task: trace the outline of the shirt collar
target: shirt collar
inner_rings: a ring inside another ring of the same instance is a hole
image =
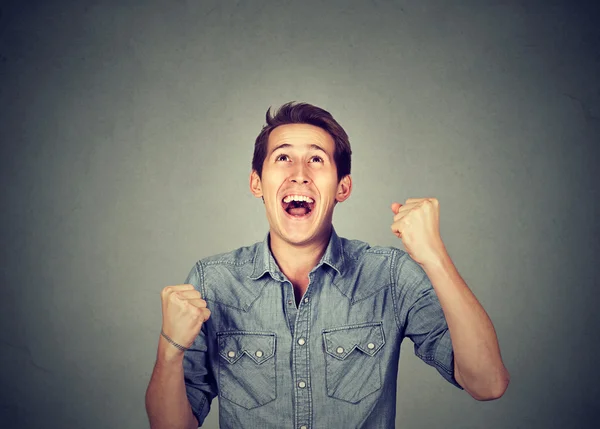
[[[269,233],[267,233],[263,241],[259,244],[255,254],[253,271],[249,278],[254,280],[258,279],[268,272],[275,280],[284,281],[284,276],[274,259],[269,247]],[[321,265],[326,264],[333,268],[341,275],[344,263],[342,242],[332,225],[332,230],[327,248],[320,261],[313,270],[318,269]]]

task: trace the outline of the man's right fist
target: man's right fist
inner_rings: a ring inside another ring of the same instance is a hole
[[[185,347],[190,347],[199,333],[204,322],[210,318],[210,311],[207,307],[206,301],[202,298],[200,293],[190,284],[183,285],[167,286],[161,292],[163,321],[162,328],[163,332],[175,342]],[[174,351],[177,348],[172,347]]]

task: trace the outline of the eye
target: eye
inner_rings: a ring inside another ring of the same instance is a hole
[[[314,156],[312,157],[311,158],[311,162],[318,162],[323,163],[323,159],[319,156]]]
[[[289,160],[289,156],[285,154],[281,154],[277,156],[275,160],[278,161],[285,161]]]

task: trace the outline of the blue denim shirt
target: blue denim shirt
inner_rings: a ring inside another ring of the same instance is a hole
[[[185,352],[183,365],[187,396],[194,414],[201,425],[207,415],[213,398],[219,396],[219,418],[221,428],[273,428],[304,429],[393,428],[395,423],[397,376],[401,341],[406,336],[413,341],[415,354],[438,371],[449,382],[460,388],[454,377],[453,351],[445,316],[430,281],[421,267],[402,250],[386,247],[372,247],[362,241],[340,238],[333,229],[329,244],[321,260],[310,273],[308,289],[297,307],[292,285],[277,265],[269,249],[268,233],[263,242],[196,262],[186,281],[200,291],[212,313],[190,349]]]

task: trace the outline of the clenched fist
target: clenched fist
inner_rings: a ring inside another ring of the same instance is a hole
[[[204,322],[210,318],[210,311],[207,307],[206,301],[202,298],[200,293],[190,284],[183,285],[167,286],[161,291],[162,309],[163,319],[162,328],[163,332],[175,342],[183,346],[188,347],[192,344],[199,333]],[[169,349],[171,353],[179,350],[170,345]]]
[[[391,226],[392,232],[401,239],[407,252],[411,257],[414,260],[422,266],[430,263],[434,263],[447,254],[440,235],[439,224],[439,203],[437,199],[433,198],[415,198],[411,199],[407,199],[404,204],[394,203],[390,206],[394,214],[393,223]]]

